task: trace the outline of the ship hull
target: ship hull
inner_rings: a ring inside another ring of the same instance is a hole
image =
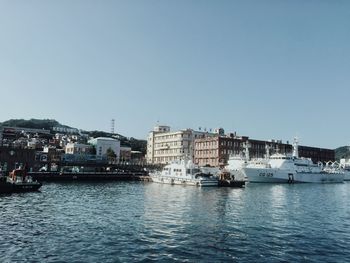
[[[42,184],[37,182],[29,183],[15,183],[5,182],[1,182],[0,185],[0,194],[9,193],[16,193],[27,192],[38,191],[42,185]]]
[[[340,183],[344,181],[344,174],[338,173],[313,173],[297,172],[289,170],[274,169],[268,168],[263,168],[259,169],[253,168],[243,168],[243,172],[247,177],[249,182],[256,183]]]
[[[166,176],[152,176],[151,174],[152,181],[158,183],[174,185],[182,185],[197,186],[201,187],[218,186],[218,181],[213,179],[189,179],[181,178]]]

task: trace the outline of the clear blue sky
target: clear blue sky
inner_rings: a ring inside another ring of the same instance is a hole
[[[116,131],[129,137],[144,139],[157,122],[169,125],[174,129],[203,127],[210,128],[223,127],[228,132],[235,131],[239,134],[265,140],[274,139],[290,140],[297,134],[303,145],[334,148],[350,144],[350,122],[348,118],[350,93],[350,1],[295,0],[217,1],[166,0],[118,1],[61,0],[57,1],[0,0],[0,94],[1,102],[0,121],[15,118],[49,118],[77,128],[110,131],[110,122],[113,117],[116,121]]]

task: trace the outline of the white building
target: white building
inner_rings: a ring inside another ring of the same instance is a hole
[[[68,143],[65,147],[65,153],[68,154],[90,154],[92,151],[93,146],[84,144],[74,143]]]
[[[147,163],[158,164],[163,164],[186,157],[189,158],[194,158],[194,139],[198,138],[202,136],[208,132],[195,131],[191,129],[179,130],[180,131],[171,132],[169,126],[156,126],[149,134],[147,142],[147,152],[146,157]]]
[[[110,148],[116,155],[117,156],[116,159],[119,159],[120,155],[120,141],[112,138],[103,137],[99,137],[90,140],[87,142],[95,146],[96,150],[96,157],[100,158],[106,155],[108,149]]]

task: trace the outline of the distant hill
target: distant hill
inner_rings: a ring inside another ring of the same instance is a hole
[[[20,119],[11,119],[4,122],[0,123],[0,127],[1,126],[19,127],[24,128],[39,129],[52,130],[53,127],[60,127],[71,128],[71,127],[64,125],[60,124],[58,121],[50,119],[42,119],[44,120],[38,119],[32,119],[28,120]]]
[[[53,127],[57,127],[72,128],[72,127],[62,124],[55,120],[51,119],[32,119],[28,120],[20,119],[11,119],[1,123],[0,121],[0,126],[19,127],[24,128],[39,129],[52,130]],[[121,141],[121,145],[131,147],[133,151],[139,151],[145,154],[147,146],[147,140],[140,140],[133,138],[128,138],[122,135],[118,134],[112,134],[107,132],[99,131],[84,131],[84,133],[88,133],[92,137],[111,137],[119,139]]]
[[[348,146],[341,146],[343,147],[336,148],[335,151],[335,158],[336,160],[340,160],[342,158],[350,158],[350,147]]]

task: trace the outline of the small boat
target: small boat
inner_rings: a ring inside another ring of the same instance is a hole
[[[12,193],[25,192],[38,191],[39,189],[42,185],[40,182],[34,181],[33,181],[31,177],[27,175],[26,171],[22,169],[15,169],[8,175],[10,176],[5,176],[1,175],[0,178],[0,194],[5,193]]]
[[[202,169],[198,166],[193,164],[192,160],[179,160],[165,166],[162,171],[158,171],[150,173],[150,176],[153,182],[166,184],[179,185],[189,185],[202,187],[209,186],[218,186],[218,178],[212,174]]]
[[[239,178],[240,179],[235,178],[235,174],[229,171],[229,170],[224,169],[219,173],[218,178],[219,176],[219,182],[218,186],[223,187],[239,187],[241,188],[245,186],[246,180]]]

